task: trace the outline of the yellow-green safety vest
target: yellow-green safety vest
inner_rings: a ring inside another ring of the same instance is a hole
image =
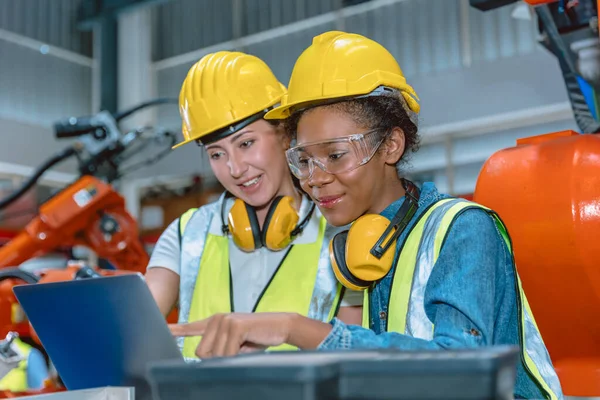
[[[179,318],[180,323],[202,320],[218,313],[227,313],[232,311],[232,292],[229,262],[229,240],[227,236],[210,233],[208,228],[212,218],[220,218],[218,211],[219,201],[208,206],[189,210],[180,217],[181,257],[180,313]],[[326,220],[320,216],[317,241],[304,244],[293,244],[287,249],[287,253],[254,307],[254,312],[292,312],[323,321],[329,321],[337,314],[343,287],[337,282],[330,265],[328,253],[329,234],[326,234]],[[183,339],[182,351],[185,358],[193,359],[201,337],[188,337]],[[296,349],[288,344],[269,348],[269,350],[289,350]]]
[[[496,213],[481,205],[461,199],[450,198],[439,201],[429,208],[410,231],[403,246],[397,262],[390,295],[387,326],[387,331],[400,333],[426,340],[433,340],[434,326],[425,313],[423,298],[427,283],[449,229],[456,217],[467,208],[482,208],[492,216],[512,255],[512,245],[505,226]],[[521,358],[525,368],[548,398],[555,399],[563,396],[558,378],[554,370],[548,353],[521,285],[520,279],[514,266],[517,289],[517,300],[519,307],[519,337],[521,348]],[[363,315],[362,326],[370,329],[369,300],[369,291],[365,291],[363,305]]]
[[[19,338],[15,338],[11,344],[11,345],[19,354],[21,359],[14,368],[9,371],[0,381],[0,390],[8,390],[14,392],[22,392],[28,390],[27,374],[28,360],[31,350],[31,346],[23,342]]]

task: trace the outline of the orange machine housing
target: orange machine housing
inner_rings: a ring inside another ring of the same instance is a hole
[[[101,257],[106,259],[122,269],[140,272],[144,272],[149,258],[139,239],[137,223],[126,210],[124,198],[108,184],[92,176],[83,176],[42,205],[37,216],[11,241],[0,248],[0,268],[17,265],[31,258],[44,254],[61,246],[83,245],[91,248]],[[103,233],[101,229],[102,216],[108,216],[117,224],[114,232],[109,235]]]
[[[17,266],[27,260],[50,252],[61,246],[83,245],[92,249],[97,255],[110,261],[118,270],[113,271],[94,268],[101,275],[108,275],[139,272],[144,273],[149,260],[148,254],[140,241],[137,224],[133,217],[126,211],[124,198],[109,184],[91,176],[83,176],[42,205],[37,216],[12,240],[0,248],[0,273],[5,268]],[[35,336],[12,291],[13,286],[26,283],[18,279],[8,278],[0,281],[0,338],[4,338],[9,331],[17,332],[22,336]],[[40,283],[74,279],[79,267],[74,267],[61,270],[47,270],[37,274],[41,276]],[[101,228],[103,217],[110,217],[113,230],[108,233]],[[168,322],[177,322],[177,313],[175,309],[169,316]]]
[[[546,4],[551,3],[558,1],[559,0],[523,0],[527,3],[533,6],[538,5]]]
[[[571,396],[600,396],[600,135],[579,135],[571,130],[518,140],[516,147],[501,150],[490,157],[484,164],[476,185],[474,200],[497,211],[507,226],[513,242],[517,268],[537,323],[562,384],[564,394]]]

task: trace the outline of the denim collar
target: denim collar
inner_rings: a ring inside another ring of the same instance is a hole
[[[430,205],[439,200],[449,196],[440,194],[435,186],[433,182],[425,182],[422,186],[418,204],[419,206],[413,218],[413,221],[421,215]],[[380,214],[390,220],[391,220],[401,207],[405,200],[405,196],[402,196],[384,209]]]

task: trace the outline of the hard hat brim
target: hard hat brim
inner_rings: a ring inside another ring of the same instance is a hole
[[[337,102],[351,99],[352,97],[359,96],[360,92],[356,94],[345,94],[338,96],[319,97],[317,98],[292,103],[277,107],[265,114],[264,118],[271,120],[282,120],[288,118],[295,112],[306,109],[325,105]]]
[[[185,140],[179,143],[178,143],[171,147],[171,150],[173,150],[178,148],[184,145],[189,143],[194,142],[197,140],[195,139],[188,139],[190,140]]]
[[[356,93],[346,93],[334,96],[325,96],[299,101],[281,106],[275,108],[265,114],[264,118],[271,120],[282,120],[288,118],[294,113],[298,111],[330,104],[352,99],[353,98],[366,94],[362,92],[358,92]]]
[[[277,107],[269,111],[264,115],[264,119],[271,120],[281,120],[285,119],[291,115],[289,112],[293,105],[285,105],[287,106],[283,106]]]
[[[354,91],[337,95],[328,95],[302,100],[276,107],[267,113],[264,118],[270,120],[282,120],[288,118],[296,112],[307,109],[336,103],[364,97],[379,96],[394,90],[401,93],[400,99],[404,102],[407,113],[412,112],[418,113],[418,102],[417,105],[417,110],[413,110],[407,102],[407,96],[410,96],[410,92],[407,92],[402,88],[384,84],[386,83],[377,82],[376,84],[366,90]],[[413,89],[406,85],[412,90]]]

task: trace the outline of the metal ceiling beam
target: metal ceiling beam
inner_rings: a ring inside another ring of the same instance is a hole
[[[94,29],[96,23],[102,23],[107,16],[115,16],[119,13],[131,10],[135,8],[155,5],[167,2],[171,0],[83,0],[78,11],[78,29],[83,30],[90,30]]]
[[[119,109],[118,98],[118,46],[118,14],[138,8],[164,3],[170,0],[83,0],[78,11],[77,27],[81,30],[94,30],[94,57],[97,61],[99,70],[100,110],[106,110],[110,112],[115,112]]]

